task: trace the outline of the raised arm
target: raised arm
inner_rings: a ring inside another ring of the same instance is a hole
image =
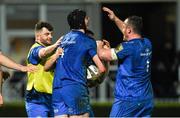
[[[125,28],[125,23],[120,19],[116,16],[112,10],[106,7],[101,8],[103,9],[103,11],[108,13],[108,16],[110,20],[114,21],[117,26],[121,31],[122,33],[124,26]]]

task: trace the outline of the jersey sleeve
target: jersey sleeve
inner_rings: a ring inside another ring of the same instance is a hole
[[[88,52],[92,59],[97,53],[97,46],[95,41],[92,41],[89,46],[89,51]],[[88,39],[91,40],[93,39]]]
[[[41,60],[39,56],[39,52],[42,47],[43,49],[43,46],[40,46],[36,47],[32,49],[31,49],[30,53],[28,57],[28,62],[32,64],[37,65],[40,61]]]
[[[129,45],[127,44],[129,43],[121,43],[120,45],[115,48],[115,52],[117,56],[119,59],[123,59],[129,55],[130,55],[131,51],[131,49]]]

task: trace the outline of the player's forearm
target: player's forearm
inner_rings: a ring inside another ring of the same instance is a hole
[[[55,44],[54,42],[54,44],[41,49],[39,52],[39,57],[42,58],[53,52],[60,44],[61,41],[63,37],[62,35],[56,42]]]
[[[105,67],[99,58],[98,55],[95,55],[93,58],[94,63],[95,63],[99,70],[100,74],[103,73],[107,72],[106,71],[106,68]]]
[[[20,70],[21,71],[23,67],[22,65],[18,64],[12,60],[2,54],[0,54],[0,64],[8,68],[13,69]]]
[[[97,53],[98,53],[99,58],[102,60],[108,61],[112,61],[111,53],[111,49],[107,49],[103,48],[102,49],[98,49]]]
[[[56,61],[59,56],[55,54],[53,55],[52,55],[50,59],[47,61],[46,62],[44,66],[44,70],[47,71],[48,71],[54,68],[55,66]]]
[[[41,49],[39,52],[40,59],[41,58],[42,58],[53,52],[57,47],[57,46],[58,45],[54,44],[50,46],[48,46],[46,47]]]
[[[123,21],[116,16],[115,16],[114,20],[112,21],[114,21],[116,25],[121,31],[122,33],[122,30],[125,25]]]
[[[61,54],[62,56],[63,50],[62,48],[57,48],[56,52],[52,55],[48,61],[47,60],[44,66],[44,70],[47,71],[51,70],[49,69],[54,69],[56,62],[56,61],[59,57]]]

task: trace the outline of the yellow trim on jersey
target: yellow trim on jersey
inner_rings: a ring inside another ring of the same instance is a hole
[[[123,48],[122,44],[121,44],[117,46],[115,50],[116,52],[116,53],[122,50],[123,50]]]
[[[52,87],[54,72],[52,71],[44,71],[44,65],[46,61],[48,58],[44,59],[41,59],[39,64],[35,65],[37,66],[37,71],[33,72],[28,72],[28,81],[26,90],[32,90],[33,86],[34,87],[36,91],[46,93],[52,94]],[[38,46],[40,46],[40,44],[35,43],[31,48],[29,52],[30,53],[32,49]],[[31,64],[29,63],[27,59],[28,66],[29,65]],[[29,58],[29,53],[28,56]]]
[[[118,59],[117,54],[119,52],[123,50],[123,48],[122,44],[118,45],[116,48],[112,48],[111,51],[111,56],[112,60],[117,60]]]
[[[116,53],[115,49],[113,47],[111,50],[111,56],[112,60],[117,60],[118,59]]]

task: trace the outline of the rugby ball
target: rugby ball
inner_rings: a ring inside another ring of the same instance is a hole
[[[89,88],[94,87],[95,87],[102,83],[108,74],[109,70],[109,62],[104,62],[104,64],[107,70],[106,73],[101,73],[101,75],[96,65],[92,64],[88,66],[87,71],[87,83],[88,87],[91,87]]]
[[[89,67],[88,65],[87,72],[87,79],[95,80],[98,79],[99,72],[98,68],[94,65],[90,65]]]

